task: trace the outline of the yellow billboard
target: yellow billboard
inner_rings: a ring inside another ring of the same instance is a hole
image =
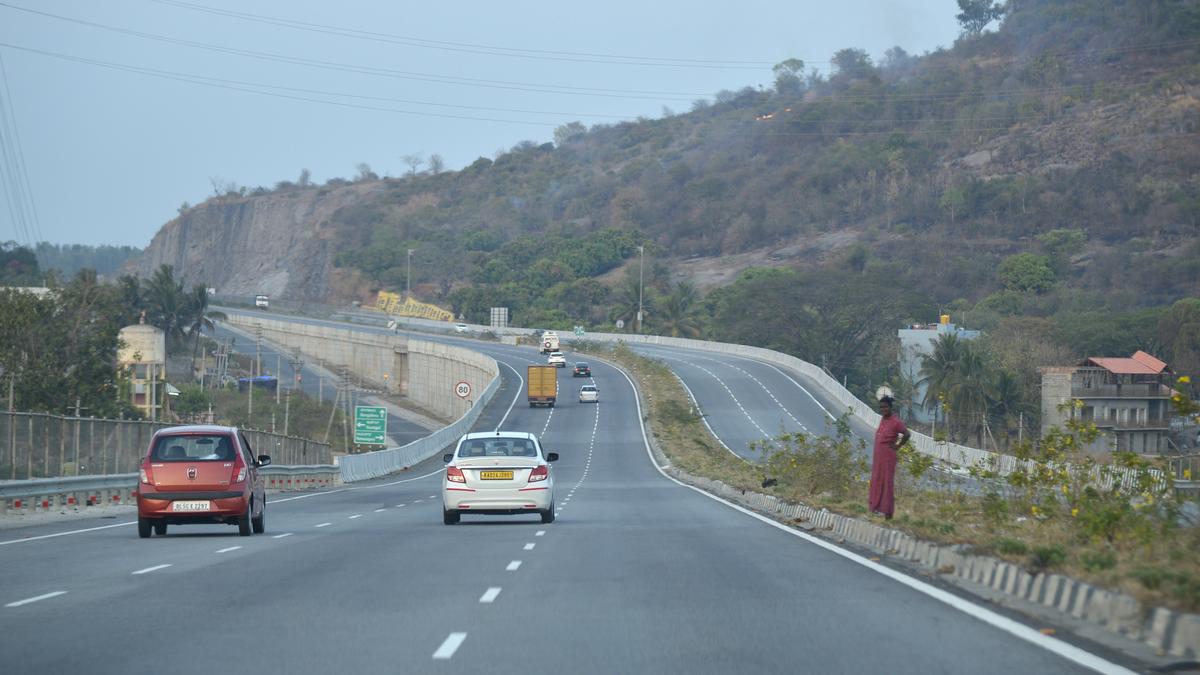
[[[455,317],[451,312],[434,305],[417,301],[410,297],[406,301],[397,293],[382,291],[377,296],[376,308],[393,315],[450,322]]]

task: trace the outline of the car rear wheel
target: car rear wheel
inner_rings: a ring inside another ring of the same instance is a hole
[[[145,518],[139,516],[137,521],[138,529],[138,534],[140,538],[151,538],[152,528],[150,521]]]
[[[255,534],[261,534],[265,532],[266,514],[266,502],[264,499],[260,509],[260,513],[258,517],[252,519],[252,529]]]
[[[445,525],[451,525],[459,523],[461,516],[460,512],[452,510],[444,510],[443,517],[443,521]]]
[[[541,522],[545,524],[548,523],[553,523],[555,519],[555,509],[553,501],[547,510],[540,512]]]
[[[155,522],[154,525],[154,533],[159,536],[164,536],[167,532],[167,523],[164,519],[163,521]]]
[[[245,513],[238,517],[237,523],[240,536],[247,536],[251,535],[252,531],[250,507],[248,506]]]

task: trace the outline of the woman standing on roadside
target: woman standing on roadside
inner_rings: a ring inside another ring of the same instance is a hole
[[[871,477],[869,487],[869,511],[883,515],[889,521],[894,515],[894,479],[897,462],[897,451],[910,439],[910,433],[902,421],[893,412],[893,399],[889,396],[882,396],[879,401],[879,409],[882,419],[875,435]]]

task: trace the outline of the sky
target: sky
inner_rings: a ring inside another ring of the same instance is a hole
[[[399,176],[409,170],[405,156],[439,154],[451,171],[525,141],[549,142],[558,126],[576,120],[588,126],[689,111],[692,102],[725,89],[772,85],[771,65],[792,57],[826,73],[832,53],[847,46],[865,49],[876,61],[893,45],[915,54],[951,46],[958,32],[955,0],[710,0],[608,0],[602,3],[557,3],[520,0],[439,3],[291,0],[0,0],[0,150],[0,242],[146,246],[184,202],[195,205],[213,194],[213,183],[271,187],[308,169],[316,182],[355,176],[363,162],[379,175]]]

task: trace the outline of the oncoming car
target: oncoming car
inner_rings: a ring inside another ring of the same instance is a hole
[[[456,333],[467,333],[469,329],[467,324],[463,323],[456,323],[454,329]]]
[[[549,354],[547,360],[547,364],[565,368],[566,362],[565,355],[561,352],[557,351]]]
[[[266,510],[265,489],[258,468],[270,464],[270,456],[264,455],[254,456],[250,445],[244,434],[234,427],[195,425],[165,428],[155,433],[140,467],[137,497],[139,538],[148,538],[153,534],[166,535],[168,525],[225,523],[237,526],[241,536],[265,532]]]
[[[579,393],[579,403],[590,402],[598,402],[599,400],[598,388],[594,385],[589,384],[581,386]]]
[[[497,431],[470,433],[460,439],[455,452],[444,455],[443,459],[447,464],[443,480],[443,500],[444,524],[451,525],[459,522],[462,514],[509,515],[527,513],[539,513],[542,523],[552,523],[555,518],[554,482],[550,464],[558,459],[557,453],[544,453],[535,435],[530,433]]]

